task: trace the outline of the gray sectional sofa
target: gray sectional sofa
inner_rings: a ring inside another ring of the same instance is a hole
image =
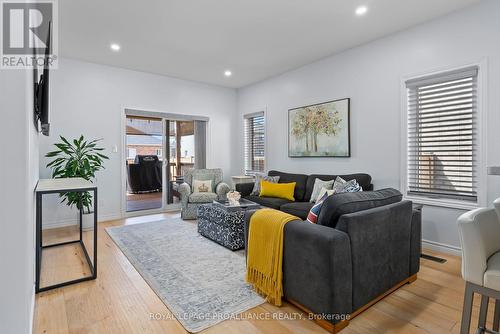
[[[421,212],[413,209],[410,201],[402,200],[402,194],[394,189],[389,188],[380,190],[338,194],[331,196],[326,200],[319,216],[317,224],[308,223],[301,218],[285,224],[283,260],[283,273],[284,295],[286,299],[306,311],[320,316],[314,319],[330,331],[335,332],[348,324],[349,318],[356,315],[391,291],[404,284],[415,280],[419,269],[419,261],[421,250]],[[245,240],[247,240],[250,219],[254,211],[248,211],[245,218]]]
[[[279,183],[283,183],[296,182],[294,194],[295,201],[290,201],[285,199],[266,197],[262,197],[251,195],[254,183],[245,183],[236,185],[236,190],[240,192],[242,197],[265,206],[283,211],[299,217],[299,218],[306,219],[308,213],[314,204],[310,200],[316,178],[326,181],[335,179],[337,175],[333,175],[313,174],[311,175],[288,173],[273,170],[268,173],[269,176],[280,176]],[[364,190],[372,190],[374,186],[370,183],[372,179],[370,175],[361,173],[356,174],[338,175],[342,178],[347,181],[354,179],[361,185]]]

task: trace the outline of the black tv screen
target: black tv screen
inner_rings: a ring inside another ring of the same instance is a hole
[[[49,23],[49,30],[47,36],[46,46],[44,58],[44,63],[42,75],[38,78],[38,69],[35,63],[34,67],[34,105],[35,121],[38,131],[47,136],[48,136],[50,131],[49,114],[49,59],[51,51],[51,23]],[[36,53],[35,55],[34,54],[36,60]]]

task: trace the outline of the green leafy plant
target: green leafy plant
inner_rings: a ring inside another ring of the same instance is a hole
[[[79,177],[92,182],[95,178],[95,173],[104,168],[103,161],[109,158],[100,152],[105,149],[97,146],[97,144],[101,139],[89,141],[85,140],[83,134],[79,139],[75,139],[71,142],[61,135],[60,138],[61,142],[54,144],[58,150],[47,153],[45,157],[50,158],[54,158],[51,162],[47,164],[47,168],[52,168],[52,178],[68,178]],[[76,206],[79,210],[83,210],[87,213],[91,212],[92,204],[92,197],[90,192],[79,193],[70,192],[59,195],[63,198],[61,203],[66,203],[71,207]]]

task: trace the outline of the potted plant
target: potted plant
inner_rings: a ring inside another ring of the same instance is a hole
[[[100,152],[105,149],[97,146],[100,139],[89,141],[85,140],[83,134],[79,139],[75,139],[71,142],[61,135],[60,138],[61,142],[54,144],[58,150],[47,153],[45,157],[50,158],[54,158],[51,162],[47,164],[47,168],[52,168],[52,178],[66,178],[79,177],[89,181],[93,182],[97,171],[104,169],[103,163],[105,159],[110,159]],[[69,206],[83,211],[83,216],[82,225],[83,229],[93,229],[92,196],[90,192],[80,193],[69,192],[60,194],[62,198],[61,203],[65,203]]]

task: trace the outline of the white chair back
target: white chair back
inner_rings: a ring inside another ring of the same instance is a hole
[[[498,216],[499,216],[499,221],[500,219],[500,198],[496,198],[498,199],[494,200],[493,204]]]
[[[462,250],[462,277],[467,281],[478,285],[483,286],[483,279],[487,266],[487,261],[490,256],[500,250],[500,220],[495,209],[489,208],[480,208],[465,213],[458,218],[458,223],[460,239]],[[496,201],[500,210],[500,200]]]

